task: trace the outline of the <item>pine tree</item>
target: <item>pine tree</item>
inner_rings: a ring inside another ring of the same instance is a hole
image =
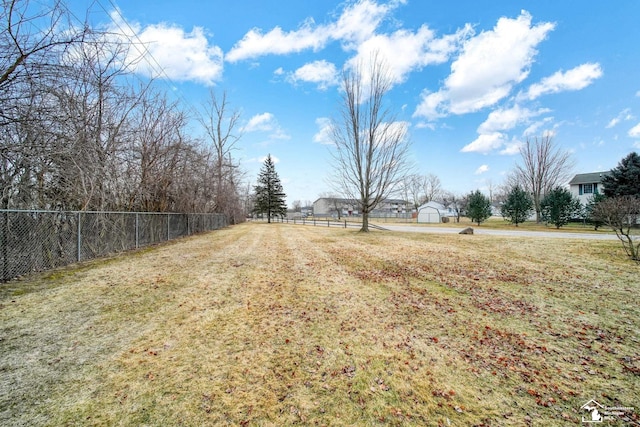
[[[595,208],[598,203],[606,199],[606,197],[601,193],[596,192],[589,199],[584,209],[585,216],[587,220],[594,224],[594,230],[598,230],[599,227],[603,225],[603,223],[600,218],[595,215]]]
[[[632,152],[620,161],[617,167],[612,169],[610,173],[602,178],[602,182],[604,189],[605,196],[609,197],[630,195],[628,196],[640,196],[640,156],[636,152]]]
[[[515,186],[508,195],[501,209],[501,213],[504,218],[517,226],[520,223],[524,222],[533,212],[533,202],[531,196],[521,188],[519,186]]]
[[[468,197],[467,211],[467,215],[472,221],[477,223],[478,227],[482,221],[484,221],[491,216],[491,203],[490,199],[483,194],[478,190],[474,191]]]
[[[255,206],[253,212],[258,214],[266,212],[269,224],[273,216],[285,216],[287,210],[285,201],[286,195],[283,190],[283,188],[275,168],[274,162],[269,154],[261,169],[258,177],[257,184],[254,188],[255,194]]]
[[[546,195],[541,202],[542,217],[545,221],[553,223],[558,229],[562,226],[567,224],[571,219],[579,216],[582,206],[579,200],[568,190],[558,186]]]

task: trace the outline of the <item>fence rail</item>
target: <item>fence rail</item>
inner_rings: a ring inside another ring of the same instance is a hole
[[[362,228],[362,222],[343,220],[341,221],[328,218],[313,218],[309,219],[303,218],[272,218],[271,222],[275,222],[291,224],[306,225],[326,227],[353,228]],[[370,223],[368,223],[369,228],[385,231],[389,229]],[[253,221],[267,221],[267,219],[258,218]]]
[[[76,262],[95,258],[118,252],[137,248],[201,232],[222,228],[228,225],[226,217],[222,214],[154,213],[138,212],[99,212],[16,210],[0,210],[0,281],[6,281],[31,272],[44,271]]]

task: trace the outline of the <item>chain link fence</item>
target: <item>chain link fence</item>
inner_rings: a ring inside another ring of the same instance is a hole
[[[47,270],[77,262],[149,245],[201,232],[219,229],[229,225],[224,214],[141,213],[119,212],[84,212],[0,210],[0,281],[6,281],[28,273]]]

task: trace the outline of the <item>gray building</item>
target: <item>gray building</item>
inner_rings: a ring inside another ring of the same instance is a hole
[[[358,210],[358,205],[357,201],[353,199],[333,198],[318,198],[313,204],[313,216],[326,217],[330,216],[337,217],[352,216],[362,214]],[[400,199],[385,199],[371,212],[372,216],[381,215],[393,215],[406,213],[408,208],[408,202]]]

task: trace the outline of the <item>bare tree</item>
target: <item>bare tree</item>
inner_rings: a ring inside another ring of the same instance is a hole
[[[456,222],[460,223],[460,219],[465,208],[467,203],[467,195],[461,196],[452,192],[446,191],[442,191],[439,198],[443,206],[448,209],[452,209],[456,216]]]
[[[344,71],[342,77],[343,96],[341,106],[341,119],[332,123],[332,138],[335,148],[333,153],[335,174],[334,181],[336,188],[347,197],[355,200],[359,209],[362,213],[362,232],[368,232],[369,213],[383,200],[393,192],[406,174],[408,169],[407,155],[409,144],[406,124],[395,120],[395,116],[385,105],[385,96],[391,87],[391,82],[386,66],[378,54],[371,56],[370,66],[364,70],[361,64],[355,69]]]
[[[490,203],[493,203],[494,201],[494,193],[496,189],[491,179],[487,179],[486,184],[487,190],[489,194],[489,199]]]
[[[132,145],[131,140],[136,136],[132,130],[138,126],[131,126],[133,113],[145,98],[148,86],[136,87],[126,84],[127,67],[123,60],[126,56],[129,47],[126,43],[110,41],[100,34],[96,34],[70,50],[61,60],[65,73],[51,83],[49,91],[55,99],[60,123],[58,137],[66,149],[63,161],[63,179],[57,184],[65,188],[66,199],[62,200],[66,208],[90,210],[120,209],[126,204],[129,181],[120,179],[125,175],[122,169],[123,157]]]
[[[593,210],[593,216],[610,228],[615,231],[616,235],[622,243],[624,250],[630,258],[636,261],[640,261],[640,238],[633,233],[633,228],[637,226],[640,221],[640,197],[629,195],[606,198],[596,204]]]
[[[212,178],[214,184],[213,195],[216,210],[226,214],[230,219],[231,223],[234,223],[235,211],[239,204],[238,179],[238,166],[232,159],[231,154],[241,136],[236,130],[241,114],[237,111],[230,111],[225,91],[220,100],[212,89],[209,94],[209,98],[204,107],[204,113],[199,116],[199,120],[206,133],[206,137],[212,151],[211,159],[213,163]]]
[[[527,139],[526,143],[520,149],[522,164],[516,165],[514,179],[523,185],[524,190],[530,193],[533,199],[537,222],[541,222],[541,203],[543,196],[557,186],[566,185],[572,174],[574,163],[569,152],[560,150],[554,143],[551,135],[547,135],[533,140]]]
[[[0,208],[17,207],[24,208],[35,207],[46,190],[46,178],[50,173],[51,160],[47,155],[50,145],[57,141],[53,136],[52,121],[55,117],[55,110],[47,99],[47,86],[61,71],[60,58],[69,47],[81,41],[87,32],[85,28],[77,29],[70,25],[69,14],[61,3],[56,1],[46,6],[42,4],[31,5],[28,0],[3,0],[0,9],[0,179],[1,196]],[[59,27],[67,27],[66,31],[59,31]]]
[[[129,78],[131,40],[111,37],[92,30],[87,26],[75,27],[61,1],[54,0],[50,6],[27,0],[3,0],[0,12],[0,207],[72,210],[140,210],[158,211],[225,212],[232,222],[243,217],[249,198],[243,187],[244,176],[230,155],[237,138],[232,132],[240,116],[227,112],[225,96],[220,104],[213,95],[208,106],[209,118],[205,125],[210,143],[206,147],[187,133],[188,118],[176,102],[169,102],[164,94],[152,89],[153,81],[143,85]]]
[[[70,24],[71,20],[68,12],[61,1],[55,1],[45,7],[40,3],[32,6],[28,0],[3,0],[0,11],[0,126],[23,118],[16,108],[16,104],[28,94],[32,83],[56,70],[59,66],[57,58],[70,46],[83,40],[88,31],[86,27],[75,27]],[[66,27],[66,31],[60,31],[60,27]]]
[[[423,187],[423,176],[416,174],[411,174],[404,177],[400,190],[401,197],[411,205],[412,209],[417,210],[419,206],[423,203],[424,198]]]
[[[430,201],[437,200],[444,196],[445,192],[442,188],[440,178],[434,174],[430,173],[422,177],[422,181],[423,193],[424,197],[421,203],[426,203]]]
[[[175,102],[169,102],[163,94],[149,92],[137,109],[135,119],[135,127],[131,135],[132,144],[129,148],[134,154],[134,167],[130,173],[135,177],[135,185],[129,200],[129,209],[141,209],[145,211],[158,212],[177,210],[176,205],[184,205],[184,199],[191,198],[187,188],[183,193],[181,176],[183,172],[188,174],[199,171],[195,166],[198,159],[193,144],[184,133],[188,119]],[[185,168],[195,169],[190,171]]]

